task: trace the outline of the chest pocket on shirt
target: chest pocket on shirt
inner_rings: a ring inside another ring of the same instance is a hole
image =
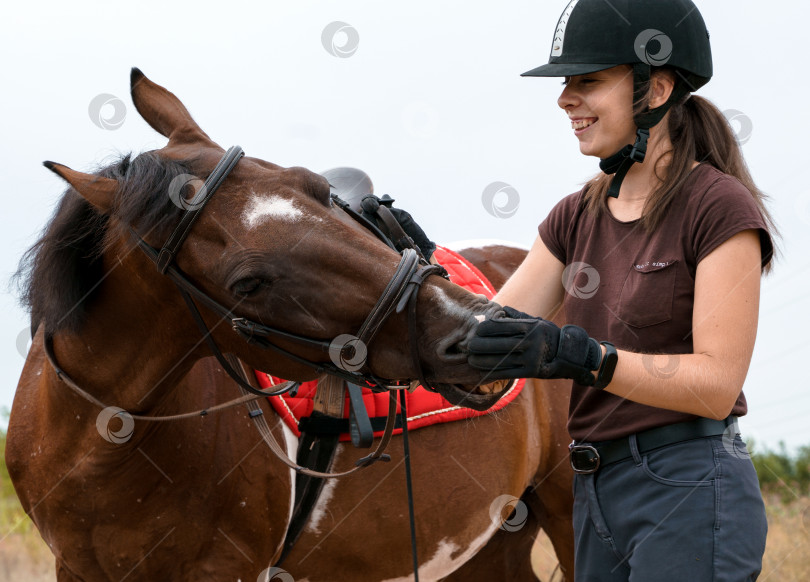
[[[633,265],[624,283],[620,296],[617,314],[620,320],[634,327],[645,327],[665,322],[672,319],[677,259],[668,261],[654,261]]]

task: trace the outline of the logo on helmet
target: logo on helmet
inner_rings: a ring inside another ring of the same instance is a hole
[[[579,1],[580,0],[571,0],[563,12],[558,22],[552,46],[551,55],[553,57],[562,55],[564,37],[568,21],[574,8]]]

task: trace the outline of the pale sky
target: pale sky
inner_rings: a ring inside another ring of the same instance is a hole
[[[547,61],[552,32],[567,1],[441,2],[420,0],[405,2],[139,2],[118,10],[109,2],[13,3],[6,6],[0,26],[0,53],[4,74],[0,122],[3,213],[0,312],[0,406],[10,407],[24,359],[17,347],[30,322],[6,283],[25,249],[35,241],[65,186],[40,164],[47,159],[88,171],[120,152],[150,150],[166,143],[136,113],[129,97],[129,71],[133,65],[180,97],[205,131],[223,147],[239,143],[248,154],[286,166],[301,165],[316,171],[349,164],[370,173],[378,193],[391,193],[439,243],[478,238],[500,238],[526,246],[534,240],[537,226],[554,204],[598,170],[597,160],[580,155],[569,124],[555,102],[561,87],[558,79],[521,78],[518,74]],[[763,283],[758,340],[745,389],[751,413],[740,422],[744,435],[773,448],[782,439],[791,447],[810,444],[810,393],[801,355],[808,352],[810,239],[810,189],[805,178],[809,159],[803,145],[809,130],[803,111],[809,86],[806,74],[808,3],[796,0],[776,4],[750,0],[697,0],[712,36],[715,78],[699,92],[736,118],[744,153],[759,186],[771,196],[770,207],[781,227],[783,257]],[[508,184],[520,203],[509,217],[492,216],[481,199],[494,182]],[[88,111],[103,93],[101,119],[115,117],[114,103],[123,103],[120,126],[104,130]],[[333,35],[336,49],[322,39]],[[342,46],[348,54],[333,56]]]

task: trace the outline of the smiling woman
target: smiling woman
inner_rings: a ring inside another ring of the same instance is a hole
[[[712,103],[691,94],[706,84],[713,74],[709,35],[702,16],[691,0],[570,0],[558,22],[548,63],[527,72],[527,76],[566,78],[557,105],[566,112],[583,155],[598,157],[603,172],[557,204],[539,227],[539,235],[528,257],[494,299],[510,308],[481,324],[470,344],[470,362],[496,377],[572,378],[568,428],[573,440],[570,457],[575,476],[576,580],[753,580],[759,575],[767,527],[755,471],[739,435],[737,419],[748,411],[743,388],[756,337],[761,274],[772,262],[775,230],[762,193],[752,181],[729,123]],[[562,306],[567,324],[561,328],[541,318],[554,315]],[[661,354],[676,363],[665,371],[653,364]]]

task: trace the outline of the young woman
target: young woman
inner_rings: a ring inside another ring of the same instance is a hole
[[[739,581],[756,579],[760,571],[767,527],[756,474],[737,430],[736,419],[748,411],[742,389],[755,342],[761,273],[771,265],[773,228],[760,192],[751,179],[732,131],[720,111],[707,100],[690,94],[712,77],[711,51],[705,23],[691,0],[571,0],[557,24],[549,62],[524,75],[565,77],[558,105],[569,118],[582,154],[600,158],[603,172],[557,205],[539,227],[539,235],[525,261],[494,300],[506,306],[502,314],[482,323],[470,345],[470,363],[493,372],[491,377],[573,378],[569,423],[575,482],[576,581]],[[562,307],[568,324],[561,329],[546,320]]]

